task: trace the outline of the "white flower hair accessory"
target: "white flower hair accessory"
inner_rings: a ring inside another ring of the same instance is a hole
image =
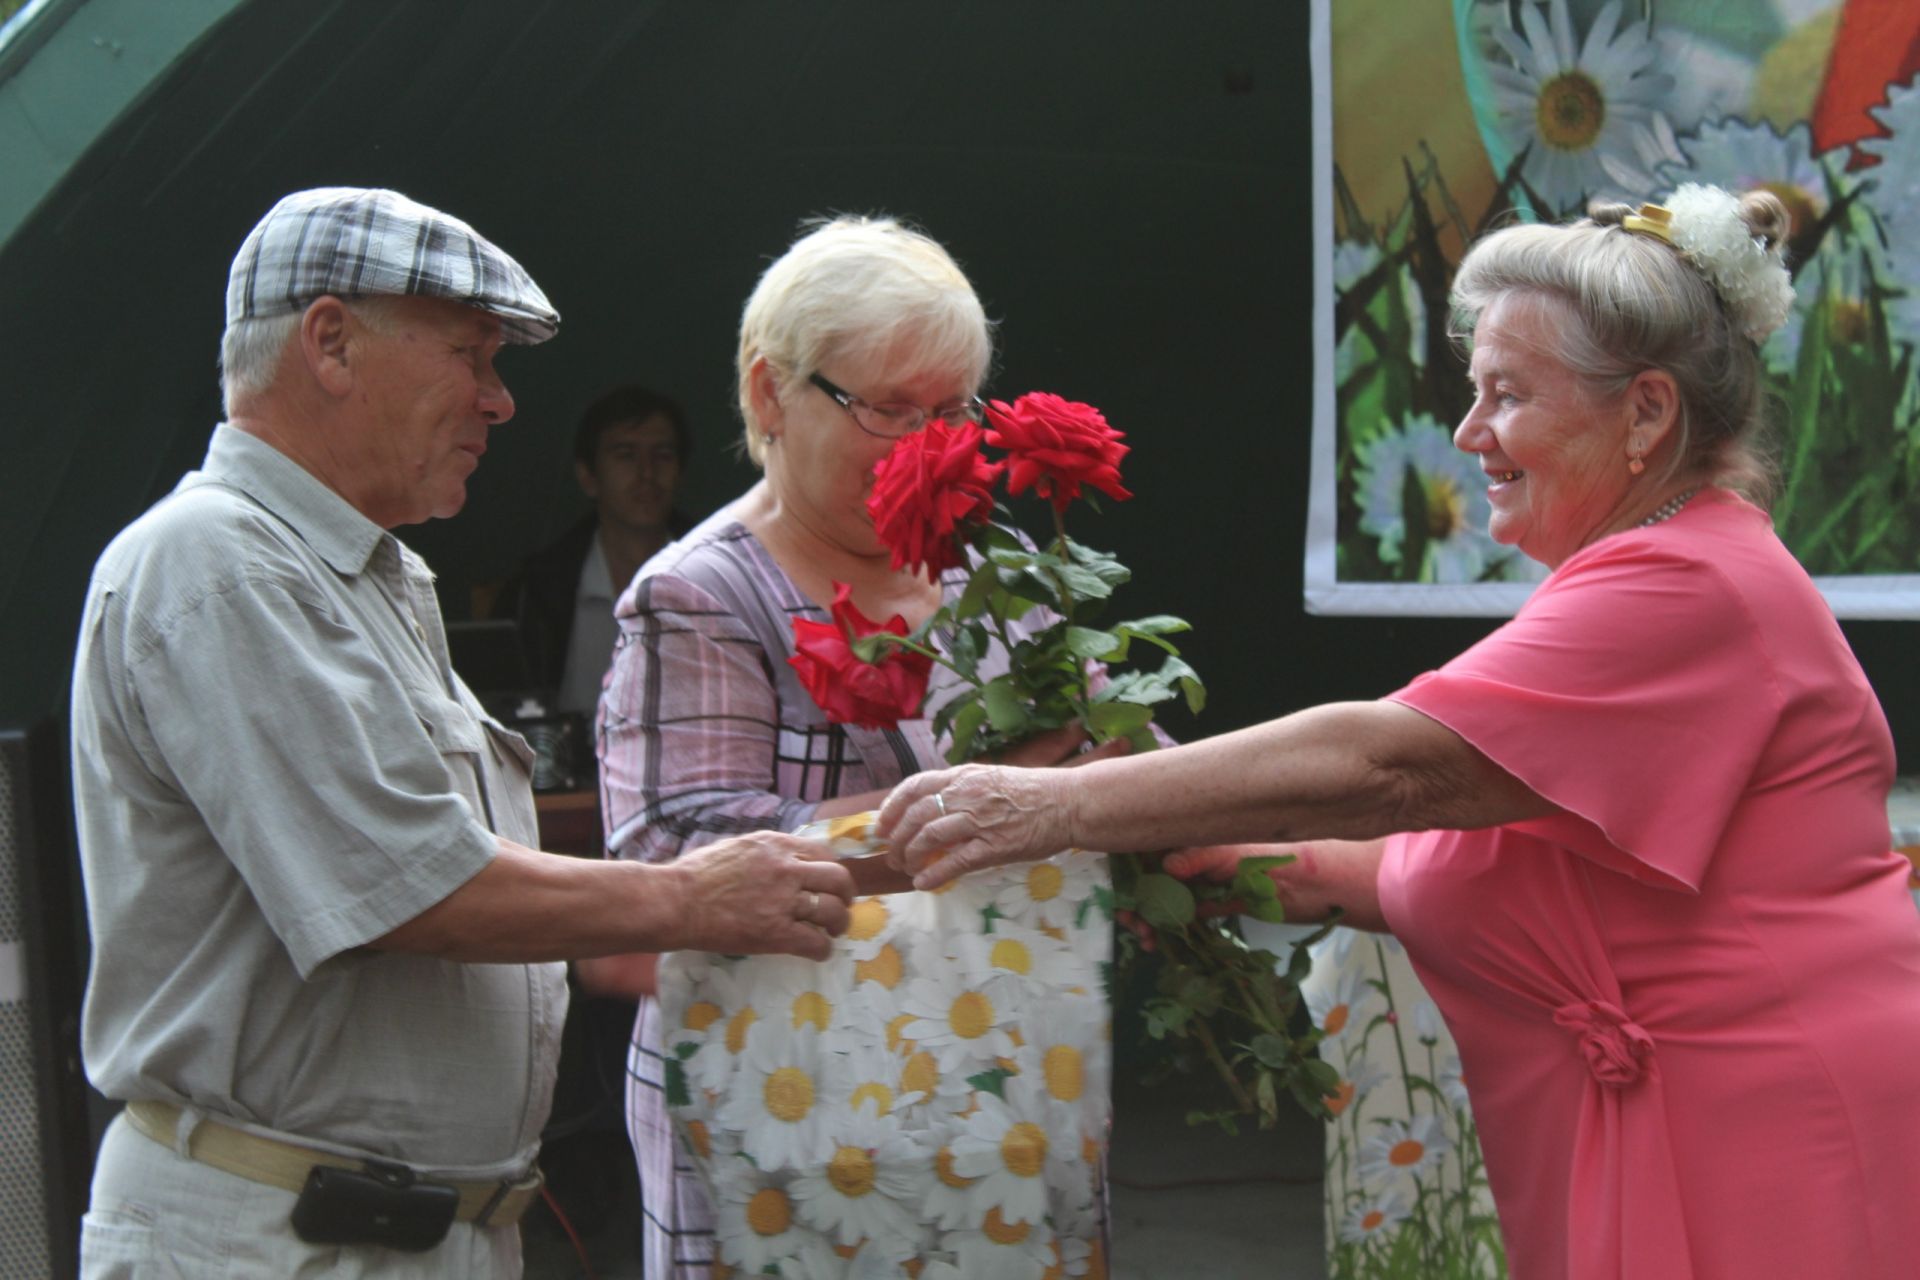
[[[1739,212],[1739,199],[1721,188],[1688,182],[1670,194],[1664,206],[1647,203],[1621,220],[1625,230],[1653,236],[1672,244],[1713,285],[1737,327],[1750,339],[1760,343],[1785,323],[1795,297],[1786,266],[1751,232]]]

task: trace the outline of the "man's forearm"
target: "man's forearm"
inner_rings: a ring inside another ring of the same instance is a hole
[[[674,867],[578,858],[532,850],[500,837],[494,860],[454,893],[373,943],[376,948],[435,955],[465,962],[527,963],[675,949],[684,943],[681,929],[686,917],[682,880]]]

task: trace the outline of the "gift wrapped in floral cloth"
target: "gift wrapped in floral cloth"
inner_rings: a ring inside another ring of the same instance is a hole
[[[860,897],[828,961],[676,953],[663,962],[658,983],[667,1035],[667,1104],[709,1188],[722,1263],[740,1273],[815,1276],[1100,1276],[1105,1274],[1102,1173],[1109,1118],[1110,1018],[1105,982],[1113,937],[1104,857],[1065,853],[1043,862],[964,878],[939,892]],[[813,824],[801,832],[845,858],[872,855],[868,814]]]

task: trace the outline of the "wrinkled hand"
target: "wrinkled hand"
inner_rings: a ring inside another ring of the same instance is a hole
[[[1053,855],[1071,843],[1071,773],[1064,770],[997,766],[966,765],[959,768],[913,775],[889,795],[879,813],[874,834],[891,844],[890,859],[914,876],[915,889],[932,889],[972,870]]]
[[[675,948],[733,954],[787,954],[824,961],[831,952],[830,938],[846,931],[854,885],[850,873],[811,842],[778,832],[755,832],[721,841],[694,851],[670,865],[683,879],[679,904],[681,925],[675,936]]]

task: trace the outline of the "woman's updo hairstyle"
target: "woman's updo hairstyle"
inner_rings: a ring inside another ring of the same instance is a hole
[[[743,309],[736,362],[738,403],[745,427],[745,448],[755,465],[764,465],[765,439],[750,402],[749,377],[754,361],[763,355],[786,382],[804,379],[829,361],[901,354],[921,368],[965,372],[975,391],[986,375],[992,353],[991,325],[965,274],[941,245],[926,235],[891,218],[843,216],[803,223],[804,233],[761,277]]]
[[[1567,224],[1521,224],[1495,232],[1473,245],[1456,274],[1451,293],[1453,338],[1466,345],[1480,317],[1498,300],[1524,299],[1553,308],[1557,344],[1552,354],[1579,375],[1596,398],[1609,401],[1623,394],[1635,376],[1648,369],[1665,370],[1680,392],[1674,452],[1656,484],[1681,474],[1740,491],[1764,507],[1774,490],[1774,467],[1764,448],[1765,410],[1761,360],[1749,317],[1738,321],[1705,271],[1668,240],[1623,226],[1637,211],[1632,205],[1595,202],[1586,218]],[[1753,191],[1737,200],[1742,244],[1757,244],[1766,261],[1748,265],[1764,274],[1769,295],[1786,282],[1783,252],[1791,221],[1785,205],[1769,192]]]

